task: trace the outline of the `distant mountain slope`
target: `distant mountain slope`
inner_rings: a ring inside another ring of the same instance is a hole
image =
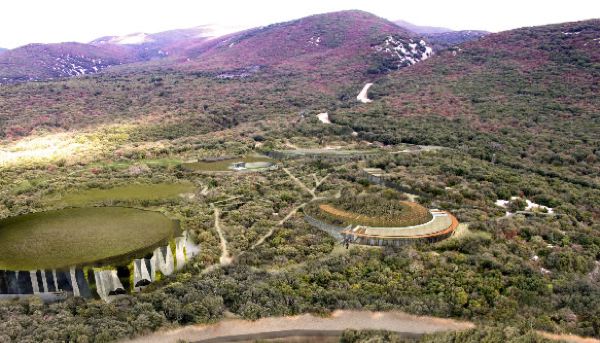
[[[519,29],[488,35],[476,41],[464,43],[459,49],[439,53],[429,61],[391,74],[370,88],[370,96],[378,106],[362,106],[359,110],[330,115],[334,122],[347,125],[366,138],[390,143],[401,142],[442,145],[469,151],[479,157],[531,170],[536,166],[535,171],[545,175],[552,175],[572,182],[599,187],[600,165],[600,124],[598,114],[600,100],[600,19],[586,21]],[[588,177],[574,176],[581,174]]]
[[[319,70],[323,72],[370,72],[377,73],[410,65],[430,57],[432,53],[431,47],[412,33],[401,28],[389,21],[366,12],[358,11],[343,11],[312,16],[288,22],[275,24],[221,37],[184,49],[181,53],[183,57],[193,59],[191,66],[202,68],[236,68],[257,65],[275,66],[300,70]]]
[[[95,73],[114,65],[132,62],[137,59],[130,49],[114,45],[109,45],[102,47],[78,43],[59,43],[57,44],[32,44],[4,52],[0,56],[0,83],[8,83],[43,80],[67,77]]]
[[[184,42],[182,46],[194,44],[205,40],[218,34],[215,27],[207,26],[200,26],[194,28],[173,30],[150,34],[144,33],[137,33],[121,36],[106,36],[95,40],[89,43],[98,46],[103,46],[112,44],[126,46],[134,51],[139,60],[147,60],[164,58],[170,55],[177,50],[177,43]]]
[[[1,48],[0,49],[0,53],[1,53],[8,50],[9,49]]]
[[[409,22],[402,20],[395,20],[394,22],[399,26],[416,33],[423,34],[435,34],[454,31],[451,29],[441,27],[423,26],[413,24]]]
[[[329,75],[335,74],[353,77],[369,74],[378,74],[412,65],[432,56],[433,50],[430,44],[414,33],[406,30],[387,20],[366,12],[353,10],[321,14],[235,33],[215,38],[215,28],[208,26],[168,31],[152,34],[138,33],[122,36],[108,36],[96,39],[88,44],[72,43],[50,44],[32,44],[3,53],[0,59],[0,83],[8,83],[44,80],[95,73],[114,65],[169,58],[165,65],[192,70],[222,70],[255,68],[259,66],[269,66],[300,71],[320,71]]]
[[[432,44],[433,48],[437,51],[457,46],[466,42],[477,40],[491,33],[490,32],[478,30],[463,30],[461,31],[455,31],[439,33],[434,33],[424,34],[424,37]]]
[[[131,45],[153,44],[166,46],[166,45],[171,44],[177,41],[194,38],[207,37],[212,36],[213,29],[207,26],[201,26],[195,28],[171,30],[152,34],[142,33],[135,33],[122,36],[107,36],[96,39],[90,42],[90,44],[97,45],[108,44]]]
[[[30,81],[37,81],[69,77],[100,72],[110,66],[165,58],[169,56],[171,51],[177,50],[176,43],[186,41],[192,44],[203,41],[210,35],[214,34],[214,29],[207,26],[194,28],[168,31],[152,34],[138,33],[122,36],[109,36],[96,39],[88,44],[80,43],[31,44],[7,51],[0,56],[0,84]]]

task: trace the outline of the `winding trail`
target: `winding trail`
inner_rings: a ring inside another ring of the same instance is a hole
[[[232,261],[232,258],[229,252],[227,245],[227,241],[223,233],[223,231],[220,225],[220,209],[213,205],[214,211],[214,226],[219,236],[222,253],[219,260],[221,266],[229,265]]]
[[[317,176],[313,173],[312,175],[315,182],[315,188],[311,189],[301,181],[294,176],[287,168],[282,168],[290,177],[291,179],[303,189],[312,195],[312,201],[319,200],[323,198],[317,196],[315,192],[328,178],[331,174],[327,174],[326,176],[319,180]],[[252,245],[250,249],[254,249],[259,246],[263,244],[268,238],[272,236],[277,227],[281,226],[302,208],[307,205],[307,201],[297,206],[293,209],[281,220],[256,242]]]
[[[420,336],[424,334],[447,331],[467,330],[476,327],[473,323],[449,319],[421,316],[416,316],[397,311],[383,312],[335,310],[330,317],[321,317],[308,314],[284,317],[268,317],[253,321],[234,319],[224,320],[218,323],[209,325],[195,325],[169,331],[158,332],[151,335],[135,339],[129,342],[149,343],[186,341],[193,342],[229,342],[239,340],[256,340],[268,338],[284,338],[292,336],[316,336],[320,335],[339,336],[345,329],[363,329],[386,330],[400,333],[408,337]]]
[[[274,225],[265,235],[264,235],[255,243],[252,245],[250,249],[254,249],[259,246],[263,244],[269,237],[271,237],[274,232],[276,228]],[[293,209],[281,220],[277,223],[277,227],[282,226],[286,221],[290,218],[300,209],[304,207],[307,203],[302,203]]]
[[[319,199],[315,193],[318,188],[328,179],[331,174],[328,174],[325,176],[320,180],[318,180],[317,176],[314,174],[312,174],[315,181],[315,187],[311,189],[305,184],[300,180],[293,175],[288,169],[284,167],[284,168],[281,169],[284,170],[293,181],[301,188],[307,192],[312,196],[313,200]]]
[[[536,331],[537,333],[545,338],[558,341],[570,343],[600,343],[600,340],[598,339],[587,337],[583,337],[570,334],[557,334],[541,331]]]
[[[363,103],[368,103],[372,102],[372,100],[368,98],[368,92],[369,88],[374,84],[372,83],[367,83],[362,89],[358,95],[357,98],[357,100]]]
[[[221,211],[215,204],[226,202],[242,197],[240,196],[234,196],[218,202],[211,203],[210,205],[214,212],[214,227],[218,234],[222,253],[219,259],[219,263],[213,264],[205,268],[202,272],[202,274],[207,274],[219,267],[230,265],[237,258],[238,258],[246,252],[243,251],[235,257],[231,255],[228,249],[227,242],[220,224],[220,219]],[[295,183],[312,196],[312,201],[322,199],[315,194],[315,192],[328,178],[331,174],[328,174],[319,180],[317,176],[313,173],[313,177],[315,181],[315,186],[312,190],[300,180],[293,175],[287,168],[282,168]],[[307,201],[294,208],[281,220],[256,242],[251,246],[249,250],[255,249],[264,243],[268,238],[272,236],[276,229],[281,226],[302,208],[307,205]]]
[[[228,243],[225,237],[222,229],[220,225],[220,217],[221,213],[219,208],[214,205],[214,203],[209,204],[213,208],[214,214],[214,227],[218,234],[220,241],[221,250],[222,252],[218,263],[213,264],[205,268],[200,274],[206,274],[211,272],[219,267],[226,266],[232,263],[233,257],[231,256],[227,245]]]
[[[314,198],[316,197],[314,191],[309,188],[302,182],[292,174],[291,173],[286,167],[282,168],[282,169],[298,186],[307,192]]]
[[[318,188],[328,179],[331,174],[327,174],[327,175],[323,177],[320,181],[318,181],[313,189],[312,190],[314,194]],[[315,199],[318,197],[314,196],[312,197]]]

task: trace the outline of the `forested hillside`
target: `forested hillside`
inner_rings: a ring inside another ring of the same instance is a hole
[[[3,85],[0,89],[0,218],[75,206],[123,206],[157,211],[177,220],[200,248],[198,255],[171,275],[163,275],[138,293],[122,294],[110,303],[91,298],[72,297],[50,305],[34,297],[0,301],[0,341],[59,341],[106,342],[144,335],[156,330],[200,323],[214,323],[228,316],[246,319],[307,313],[328,314],[337,309],[395,310],[473,322],[477,329],[420,337],[421,342],[489,341],[494,342],[544,341],[533,330],[600,337],[600,20],[517,29],[489,35],[431,54],[429,43],[386,20],[357,10],[315,16],[232,34],[208,44],[203,38],[168,59],[112,66],[101,73],[60,80]],[[316,201],[336,199],[345,210],[369,214],[380,211],[375,199],[411,199],[428,209],[440,209],[456,215],[461,224],[450,238],[435,243],[421,242],[399,247],[343,246],[339,240],[306,222],[304,215]],[[124,186],[167,184],[186,184],[193,190],[166,198],[139,193],[133,198],[121,195]],[[210,162],[235,161],[258,155],[274,167],[259,171],[201,169]],[[347,331],[341,341],[404,340],[393,333]],[[395,188],[369,181],[364,168],[377,168]],[[365,83],[374,83],[363,99],[356,98]],[[300,156],[275,159],[286,152]],[[116,189],[119,196],[103,197]]]

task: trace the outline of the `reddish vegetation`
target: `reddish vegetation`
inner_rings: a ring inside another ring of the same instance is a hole
[[[189,71],[235,69],[253,66],[265,66],[276,67],[284,72],[291,70],[312,73],[319,83],[319,74],[347,79],[364,77],[368,69],[374,65],[380,55],[373,47],[382,44],[387,36],[393,35],[407,41],[412,38],[418,41],[414,34],[389,21],[366,12],[358,11],[344,11],[311,16],[296,20],[243,31],[212,39],[192,34],[198,30],[180,30],[152,35],[150,42],[137,45],[111,45],[111,37],[104,37],[89,44],[67,43],[42,45],[38,44],[29,45],[2,54],[0,58],[0,83],[6,83],[74,76],[74,71],[61,72],[65,64],[57,61],[68,59],[66,65],[73,63],[86,67],[86,74],[92,74],[93,60],[103,59],[102,68],[112,65],[146,61],[152,59],[161,59],[160,63],[151,66],[172,67]]]
[[[201,53],[203,57],[194,62],[194,67],[227,68],[254,65],[281,65],[287,68],[310,70],[327,70],[327,67],[341,68],[345,70],[357,68],[364,71],[368,62],[365,57],[373,53],[371,46],[381,42],[386,35],[395,34],[410,38],[413,34],[386,20],[365,12],[357,11],[344,11],[320,15],[316,15],[292,21],[249,30],[204,43],[201,48],[195,47],[184,55],[194,57]]]
[[[93,66],[100,70],[109,66],[136,61],[135,57],[131,50],[125,47],[114,45],[106,45],[101,47],[87,44],[75,43],[60,43],[58,44],[32,44],[4,52],[0,57],[0,83],[8,83],[5,81],[17,81],[38,80],[74,76],[81,72],[77,69],[85,69],[90,73],[94,72]],[[77,66],[75,70],[73,65]]]
[[[553,97],[557,107],[568,105],[587,111],[598,107],[582,92],[597,89],[597,79],[587,68],[600,64],[600,20],[587,21],[513,30],[485,36],[479,40],[466,43],[458,49],[440,52],[432,59],[390,74],[385,83],[373,88],[385,88],[382,99],[388,104],[394,114],[401,116],[414,115],[437,115],[455,117],[469,117],[478,129],[495,130],[497,126],[481,122],[475,107],[481,103],[492,103],[497,106],[505,106],[526,96],[540,96],[553,91],[552,86],[557,84],[564,85],[567,90],[581,89],[580,96],[574,97],[569,94]],[[535,89],[539,95],[529,90],[524,95],[520,89]],[[569,117],[564,111],[561,115]],[[479,93],[477,98],[473,93]]]

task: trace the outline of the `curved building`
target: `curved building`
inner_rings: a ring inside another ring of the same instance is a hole
[[[360,244],[384,246],[385,245],[393,245],[398,246],[419,241],[430,242],[436,242],[450,237],[458,225],[458,221],[453,215],[448,212],[434,209],[430,211],[433,217],[429,222],[418,225],[402,227],[376,227],[359,225],[342,230],[342,234],[351,242]]]
[[[345,242],[368,245],[382,246],[386,245],[397,246],[418,242],[436,242],[450,237],[458,225],[458,220],[449,212],[436,209],[428,210],[415,202],[401,202],[409,211],[399,212],[384,221],[380,218],[343,210],[328,204],[320,204],[305,212],[307,222],[339,239],[344,239]]]

